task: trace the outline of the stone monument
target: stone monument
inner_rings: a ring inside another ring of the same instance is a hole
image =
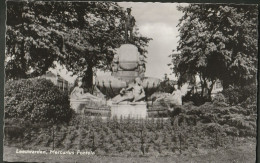
[[[98,107],[106,104],[106,102],[101,98],[93,95],[89,93],[84,93],[84,89],[82,87],[82,83],[81,78],[78,82],[77,86],[74,88],[70,95],[70,105],[73,110],[77,113],[84,113],[84,109],[88,108],[93,106]]]
[[[133,35],[133,31],[135,23],[135,19],[131,14],[131,10],[129,7],[125,16],[122,21],[125,33],[125,44],[123,44],[117,49],[112,62],[112,73],[110,77],[105,77],[97,76],[95,81],[96,86],[100,89],[100,91],[106,95],[111,97],[109,100],[111,104],[111,116],[123,117],[127,117],[144,118],[147,116],[147,108],[145,100],[147,96],[153,93],[159,85],[160,80],[155,78],[149,78],[145,77],[145,64],[144,55],[139,53],[138,48],[134,44]]]

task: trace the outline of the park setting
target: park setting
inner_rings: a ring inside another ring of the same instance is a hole
[[[256,162],[257,110],[258,18],[258,6],[245,4],[206,4],[131,2],[95,2],[87,1],[81,2],[21,1],[7,1],[5,65],[4,122],[3,158],[8,162],[148,162]]]

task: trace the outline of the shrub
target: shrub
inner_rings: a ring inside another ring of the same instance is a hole
[[[225,97],[222,93],[218,93],[213,97],[212,101],[215,106],[220,106],[225,107],[229,106],[226,102],[226,98]]]
[[[243,104],[245,101],[246,103],[250,101],[250,103],[256,103],[257,88],[256,84],[252,84],[244,87],[231,87],[223,90],[222,93],[225,97],[226,98],[226,102],[230,104],[230,105],[234,105]]]
[[[199,93],[191,94],[193,93],[189,92],[184,96],[183,96],[182,100],[184,101],[182,102],[194,102],[192,103],[196,106],[198,106],[202,105],[206,102],[212,101],[210,99],[204,96],[200,96],[202,95]]]
[[[33,122],[68,122],[70,119],[73,111],[70,108],[67,92],[63,92],[58,89],[51,81],[44,79],[22,79],[20,80],[8,81],[5,86],[5,118],[19,118]]]
[[[95,118],[85,117],[85,118],[80,115],[75,115],[71,124],[61,124],[44,128],[37,130],[33,128],[28,128],[25,133],[28,136],[14,137],[13,127],[8,132],[10,138],[5,141],[11,145],[15,145],[19,140],[24,143],[24,148],[46,147],[52,147],[54,140],[54,149],[83,150],[94,151],[99,156],[140,156],[140,154],[144,156],[156,156],[176,155],[177,150],[185,152],[189,152],[194,147],[204,147],[208,148],[209,145],[216,147],[233,142],[228,141],[234,137],[256,137],[256,119],[251,120],[247,117],[238,112],[234,114],[229,110],[234,107],[215,107],[213,104],[207,103],[201,106],[183,106],[183,108],[175,110],[176,115],[167,120],[163,119],[118,119],[116,118],[103,120],[99,117]],[[55,138],[52,137],[53,129]],[[11,120],[9,123],[13,123]]]
[[[225,96],[221,93],[217,93],[215,97],[214,96],[212,100],[214,103],[225,102],[226,101]]]
[[[165,80],[161,82],[159,86],[157,91],[159,92],[172,93],[174,90],[174,83],[172,83],[172,82],[168,80]]]

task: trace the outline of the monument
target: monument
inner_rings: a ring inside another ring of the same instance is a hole
[[[113,57],[113,60],[111,66],[112,71],[111,76],[96,76],[94,85],[106,96],[106,100],[95,96],[89,93],[84,93],[83,87],[81,88],[82,83],[80,79],[77,85],[72,92],[70,98],[70,103],[72,108],[78,113],[83,113],[87,110],[91,110],[91,112],[101,112],[102,110],[107,113],[108,111],[112,117],[115,116],[120,117],[147,118],[147,101],[148,97],[156,91],[161,81],[157,78],[145,77],[145,59],[144,55],[139,52],[134,42],[133,30],[135,25],[135,19],[131,14],[131,10],[129,7],[125,16],[123,17],[122,21],[125,33],[125,43],[120,46],[116,51]],[[110,108],[108,109],[102,109],[104,108]]]
[[[160,80],[155,78],[149,78],[144,76],[145,72],[145,63],[143,54],[140,54],[137,47],[134,44],[133,35],[133,31],[135,23],[135,19],[131,14],[131,9],[127,7],[127,13],[122,21],[125,33],[125,44],[122,44],[117,50],[112,62],[112,76],[106,77],[97,76],[95,82],[96,85],[100,90],[102,92],[110,98],[109,100],[111,104],[111,116],[124,117],[144,118],[147,117],[147,109],[146,102],[147,96],[151,95],[156,89],[159,86]]]

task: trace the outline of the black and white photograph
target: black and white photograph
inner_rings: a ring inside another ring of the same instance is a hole
[[[257,128],[258,18],[258,4],[212,3],[186,3],[90,1],[23,1],[7,0],[6,4],[4,78],[3,160],[7,162],[77,162],[141,163],[146,162],[159,163],[201,163],[205,162],[242,163],[256,163]]]

